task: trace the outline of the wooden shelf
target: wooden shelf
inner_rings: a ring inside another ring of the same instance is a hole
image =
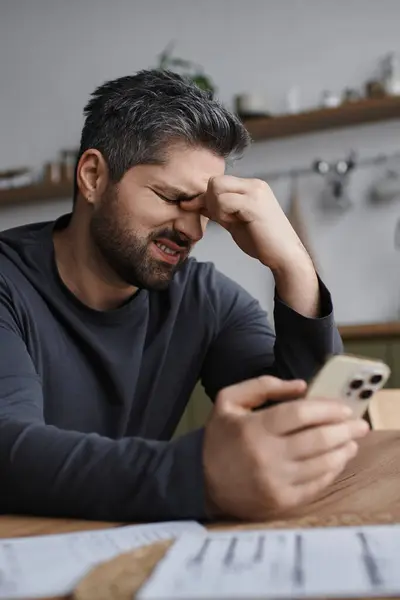
[[[28,186],[18,187],[5,190],[0,190],[0,205],[39,201],[51,199],[72,198],[73,190],[73,186],[71,182],[61,182],[59,183],[41,183]]]
[[[359,339],[364,338],[396,337],[400,337],[400,321],[395,321],[393,322],[371,323],[366,324],[339,326],[338,328],[343,340]]]
[[[395,119],[400,119],[400,97],[389,97],[380,99],[369,99],[343,105],[337,108],[316,110],[293,115],[287,115],[272,117],[259,117],[251,119],[244,119],[243,122],[252,137],[256,141],[275,139],[294,136],[319,131]],[[51,199],[72,198],[72,182],[62,182],[57,184],[43,183],[0,191],[0,205],[47,200]]]
[[[281,138],[325,130],[395,119],[400,119],[400,97],[387,97],[379,99],[368,99],[357,102],[348,103],[336,108],[322,109],[291,115],[285,115],[273,117],[259,117],[242,120],[253,139],[257,141]]]

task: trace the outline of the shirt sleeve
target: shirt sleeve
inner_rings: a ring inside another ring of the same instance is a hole
[[[62,430],[45,423],[42,385],[24,341],[23,331],[6,290],[0,279],[0,512],[121,521],[162,520],[180,518],[205,519],[202,465],[202,430],[196,431],[171,442],[160,442],[137,438],[110,439],[99,435]]]
[[[335,325],[331,296],[323,282],[319,278],[320,306],[320,316],[316,318],[309,318],[299,314],[287,305],[275,293],[274,321],[275,332],[269,321],[267,314],[256,300],[238,284],[214,269],[210,269],[208,276],[209,301],[215,320],[215,331],[201,373],[201,380],[207,394],[213,400],[220,389],[238,382],[265,374],[273,375],[285,379],[301,378],[309,382],[330,355],[342,353],[342,344],[339,333]]]

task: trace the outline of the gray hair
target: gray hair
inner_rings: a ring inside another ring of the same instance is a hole
[[[250,142],[249,134],[239,119],[208,93],[189,80],[173,72],[158,70],[143,70],[132,76],[123,77],[106,82],[94,91],[84,110],[85,119],[77,161],[87,149],[94,148],[101,152],[108,165],[111,181],[118,182],[127,170],[138,164],[162,164],[169,146],[175,142],[180,141],[192,146],[204,147],[224,158],[240,155]],[[75,177],[74,199],[77,194],[76,175]]]

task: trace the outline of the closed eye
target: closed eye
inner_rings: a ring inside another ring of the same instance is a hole
[[[165,202],[169,204],[179,204],[183,202],[190,202],[202,194],[198,193],[190,195],[178,191],[174,194],[171,190],[171,195],[174,195],[173,199],[161,193],[150,187],[149,189],[161,199]]]
[[[171,199],[154,190],[152,190],[160,199],[169,204],[178,204],[182,201],[178,198]]]

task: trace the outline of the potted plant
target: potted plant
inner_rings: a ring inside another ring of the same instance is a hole
[[[169,70],[174,71],[190,79],[200,88],[209,92],[212,96],[216,93],[216,88],[212,80],[204,71],[202,66],[192,61],[173,56],[174,43],[170,42],[164,50],[159,56],[158,70]]]

